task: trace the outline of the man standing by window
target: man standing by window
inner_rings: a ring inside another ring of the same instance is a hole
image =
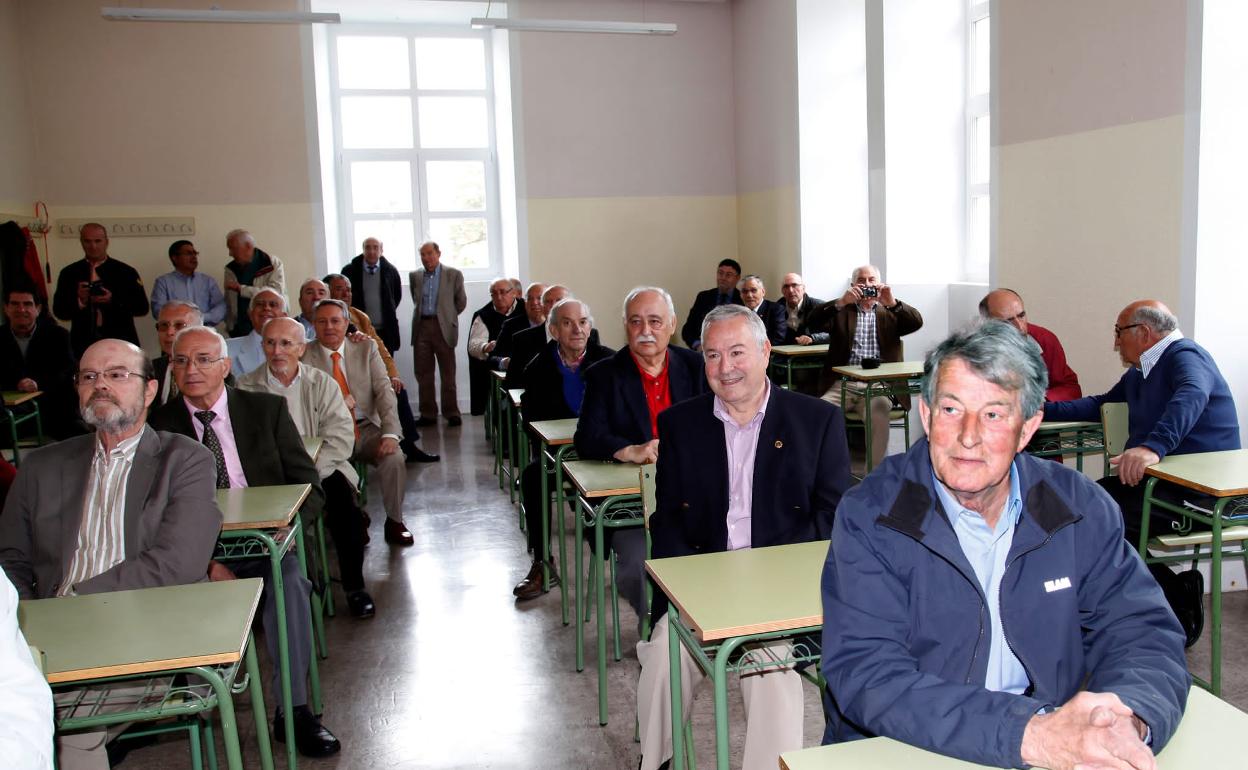
[[[429,240],[419,248],[423,270],[412,271],[409,276],[411,296],[416,307],[413,319],[414,368],[419,390],[420,418],[417,425],[435,425],[438,409],[434,380],[435,361],[440,375],[441,387],[442,413],[451,427],[463,424],[457,401],[455,374],[455,346],[458,340],[458,315],[465,310],[467,302],[462,272],[448,265],[442,265],[439,245]]]
[[[401,301],[401,281],[398,271],[383,255],[383,243],[376,238],[369,237],[363,241],[363,252],[342,268],[342,273],[350,282],[352,290],[351,305],[365,312],[390,353],[394,354],[401,345],[396,310]]]

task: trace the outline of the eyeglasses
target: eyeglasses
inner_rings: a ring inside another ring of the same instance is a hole
[[[202,370],[217,362],[224,360],[224,357],[218,357],[214,358],[207,355],[200,355],[192,359],[186,356],[174,356],[171,360],[171,365],[175,368],[184,369],[193,364],[195,368]]]
[[[91,370],[81,371],[73,375],[73,380],[77,386],[92,386],[102,377],[106,378],[111,384],[119,384],[127,380],[131,377],[137,377],[144,381],[148,378],[142,373],[118,368],[99,372]]]
[[[178,331],[188,326],[187,322],[177,321],[161,321],[156,324],[156,329],[163,332],[171,329]]]
[[[1114,333],[1116,338],[1121,336],[1122,333],[1128,330],[1137,327],[1145,325],[1141,323],[1134,323],[1126,326],[1120,327],[1115,324],[1114,329]]]

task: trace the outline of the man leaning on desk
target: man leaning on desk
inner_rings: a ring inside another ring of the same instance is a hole
[[[824,621],[822,667],[830,699],[825,744],[877,734],[972,762],[997,767],[1092,767],[1149,769],[1180,723],[1189,686],[1181,629],[1133,547],[1124,541],[1121,517],[1110,496],[1075,470],[1021,452],[1042,420],[1047,375],[1037,344],[1000,322],[988,321],[948,338],[927,356],[919,411],[927,435],[903,455],[890,457],[844,498],[837,512],[822,581]]]
[[[222,519],[214,497],[212,453],[185,437],[145,427],[146,412],[157,391],[151,363],[137,346],[111,338],[94,343],[86,349],[74,379],[83,420],[97,431],[37,449],[26,454],[0,520],[0,564],[24,600],[192,583],[205,580]],[[62,769],[108,766],[104,745],[109,735],[104,731],[72,734],[58,738],[59,763]]]
[[[658,417],[664,447],[657,460],[656,509],[650,521],[654,559],[803,542],[829,538],[836,506],[851,482],[843,416],[837,406],[774,386],[766,379],[771,348],[763,320],[750,308],[726,304],[707,313],[700,331],[706,376],[712,392],[672,406]],[[741,675],[747,722],[744,769],[775,768],[779,754],[803,746],[803,698],[801,680],[791,668],[777,667]],[[638,687],[638,712],[643,770],[658,768],[672,757],[667,601],[656,591],[653,613],[657,620],[651,640],[639,642],[637,652],[642,669]],[[687,715],[694,688],[704,675],[682,647],[681,654],[683,708]],[[749,652],[763,660],[788,658],[790,645],[784,642]]]

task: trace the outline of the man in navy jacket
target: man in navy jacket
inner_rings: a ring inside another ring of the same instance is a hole
[[[716,280],[716,287],[699,292],[696,296],[686,321],[681,330],[681,337],[690,349],[697,350],[701,347],[699,337],[704,317],[715,307],[726,304],[743,304],[741,294],[736,287],[741,275],[741,266],[736,260],[729,258],[720,261],[717,267]]]
[[[712,393],[697,396],[664,412],[659,418],[664,447],[659,455],[656,480],[656,509],[650,520],[653,558],[659,558],[797,543],[829,538],[835,509],[851,482],[843,416],[838,406],[776,387],[766,379],[771,347],[763,320],[748,307],[723,306],[707,314],[700,335],[707,377]],[[800,677],[790,668],[780,667],[741,676],[747,711],[744,769],[776,768],[779,754],[803,745],[803,698]],[[656,591],[654,632],[651,639],[637,644],[642,669],[638,687],[638,711],[643,770],[652,770],[672,756],[668,627],[665,598]],[[682,648],[682,669],[689,679],[683,688],[685,714],[702,672]],[[791,645],[784,642],[753,653],[787,659]]]
[[[903,455],[890,457],[845,497],[838,509],[822,583],[824,618],[822,665],[830,699],[825,743],[878,734],[986,766],[1068,768],[1076,765],[1148,768],[1179,725],[1190,683],[1179,626],[1133,548],[1123,540],[1121,518],[1109,495],[1076,471],[1021,453],[1041,421],[1047,377],[1038,346],[1001,322],[989,321],[944,340],[927,358],[919,412],[928,436]]]
[[[1142,299],[1123,308],[1116,321],[1114,346],[1127,370],[1109,392],[1072,401],[1045,404],[1045,419],[1099,421],[1102,402],[1125,402],[1128,406],[1128,438],[1124,453],[1109,460],[1118,470],[1118,476],[1105,476],[1099,482],[1122,508],[1126,536],[1132,547],[1138,547],[1142,519],[1144,469],[1170,455],[1237,449],[1241,448],[1237,412],[1230,389],[1208,352],[1178,331],[1178,320],[1160,301]],[[1176,574],[1164,565],[1150,565],[1150,572],[1154,575],[1184,628],[1189,647],[1196,642],[1203,627],[1203,579],[1196,569]],[[1161,481],[1153,494],[1176,504],[1186,500],[1200,503],[1204,496]],[[1169,533],[1175,515],[1154,506],[1150,519],[1149,533]],[[1194,521],[1196,529],[1208,528]]]

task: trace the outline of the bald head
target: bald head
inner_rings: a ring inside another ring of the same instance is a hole
[[[1165,304],[1155,299],[1145,299],[1132,302],[1121,311],[1116,320],[1114,334],[1114,348],[1119,354],[1124,365],[1139,367],[1141,354],[1163,339],[1178,328],[1178,320]]]
[[[801,304],[805,297],[805,288],[804,281],[801,275],[795,272],[791,272],[784,275],[782,279],[781,292],[789,309],[795,309]]]
[[[299,299],[300,308],[304,317],[310,319],[316,303],[329,297],[329,287],[319,279],[311,278],[304,281],[300,288]]]
[[[1009,323],[1025,335],[1028,331],[1028,327],[1025,310],[1021,297],[1013,290],[1006,288],[1000,288],[990,292],[981,300],[979,307],[981,316]]]

